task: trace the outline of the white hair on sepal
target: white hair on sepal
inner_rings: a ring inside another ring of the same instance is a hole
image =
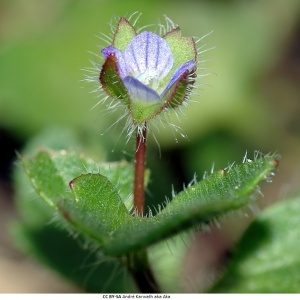
[[[109,25],[110,29],[110,34],[114,37],[116,30],[119,19],[119,17],[115,15],[114,15],[107,24]]]
[[[131,24],[134,27],[136,26],[142,14],[143,13],[141,13],[137,11],[136,12],[130,15],[127,19]],[[156,24],[148,24],[143,26],[142,26],[136,29],[136,27],[135,30],[137,34],[138,34],[145,30],[146,29],[155,25]],[[137,15],[137,16],[134,15],[138,14]],[[133,20],[130,19],[135,19]]]
[[[136,26],[136,25],[142,14],[141,12],[137,11],[135,11],[135,12],[131,14],[128,18],[128,21],[133,23],[132,24],[133,27]],[[136,18],[133,20],[131,19]]]
[[[155,30],[158,35],[162,36],[166,35],[166,34],[174,29],[178,28],[178,25],[171,19],[165,15],[164,16],[164,23],[158,21],[156,30]]]
[[[195,42],[196,46],[197,45],[197,55],[201,55],[206,52],[211,50],[215,49],[215,47],[211,47],[203,50],[207,45],[205,44],[201,44],[203,45],[199,46],[196,44],[201,43],[202,43],[204,39],[211,35],[214,31],[215,30],[213,30],[209,32],[200,37],[201,38],[194,36],[193,38]]]
[[[95,36],[106,44],[108,45],[112,44],[113,38],[112,34],[106,35],[108,34],[100,33],[100,36]]]
[[[178,26],[172,19],[165,15],[164,16],[166,24],[166,28],[167,32],[168,32],[178,27]]]

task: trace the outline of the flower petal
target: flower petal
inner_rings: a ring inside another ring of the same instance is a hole
[[[191,60],[187,62],[182,64],[182,65],[178,67],[176,71],[174,73],[171,79],[163,91],[161,95],[161,97],[164,96],[164,95],[172,86],[187,70],[189,74],[195,67],[196,66],[196,62],[193,60]]]
[[[151,70],[155,70],[159,77],[162,78],[166,76],[171,69],[173,65],[173,56],[170,47],[166,41],[155,33],[144,31],[136,36],[129,44],[126,48],[124,54],[125,60],[128,66],[128,70],[134,76],[145,72]]]
[[[154,103],[159,101],[160,100],[160,96],[152,89],[142,83],[138,80],[131,76],[126,76],[123,80],[123,82],[130,96],[130,99],[134,101],[141,101],[149,103]]]

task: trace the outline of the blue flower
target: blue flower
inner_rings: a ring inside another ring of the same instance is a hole
[[[133,101],[145,101],[149,103],[154,103],[159,101],[166,93],[187,71],[187,75],[195,68],[196,64],[195,60],[190,60],[180,65],[172,74],[172,76],[166,85],[163,80],[172,70],[174,59],[171,49],[168,43],[158,35],[149,31],[145,31],[134,37],[123,52],[112,46],[105,48],[100,52],[107,58],[111,55],[115,55],[117,59],[119,74],[130,96]]]
[[[112,45],[101,50],[105,60],[101,70],[99,79],[103,89],[108,95],[125,103],[132,117],[134,124],[142,124],[160,113],[167,108],[174,108],[181,104],[190,94],[196,75],[196,51],[194,39],[190,38],[182,37],[179,28],[174,27],[170,30],[162,37],[155,33],[149,31],[145,31],[137,34],[135,29],[125,18],[121,18],[117,27]]]

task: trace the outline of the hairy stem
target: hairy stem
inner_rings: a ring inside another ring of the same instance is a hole
[[[147,254],[146,250],[141,250],[143,251],[130,253],[127,257],[128,261],[129,270],[131,273],[135,282],[141,293],[160,293],[161,291],[159,286],[155,278],[149,265]]]
[[[145,200],[144,189],[144,177],[146,161],[146,134],[147,132],[146,125],[141,134],[137,132],[136,142],[135,159],[135,166],[134,189],[134,213],[139,216],[142,216],[144,211],[144,204]]]

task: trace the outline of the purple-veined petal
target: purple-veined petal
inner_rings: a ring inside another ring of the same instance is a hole
[[[148,31],[144,31],[133,38],[125,50],[124,55],[128,70],[133,76],[138,76],[139,74],[143,74],[149,72],[152,74],[157,74],[157,77],[162,78],[166,76],[172,68],[173,64],[173,57],[172,52],[167,42],[162,38],[156,34]]]
[[[177,80],[181,77],[184,72],[188,70],[190,73],[195,66],[196,64],[197,63],[193,60],[191,60],[187,62],[178,67],[174,73],[171,79],[167,85],[164,90],[161,94],[161,97],[166,93]]]
[[[101,52],[104,56],[106,59],[112,54],[114,54],[116,56],[118,64],[118,69],[120,77],[123,78],[128,75],[126,64],[126,62],[124,58],[124,54],[118,49],[112,46],[109,46],[101,50]]]
[[[156,102],[160,100],[160,97],[158,93],[152,89],[145,85],[143,83],[131,76],[126,76],[123,80],[124,85],[127,89],[131,99],[136,101],[137,100],[144,102],[152,103]]]

